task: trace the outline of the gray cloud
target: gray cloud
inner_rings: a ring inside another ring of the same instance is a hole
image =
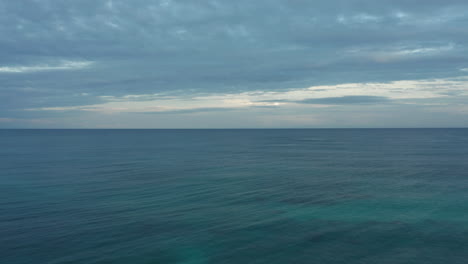
[[[199,108],[191,109],[171,110],[162,111],[150,112],[144,112],[147,114],[187,114],[196,113],[215,112],[221,112],[232,111],[241,110],[243,109],[236,108],[232,108],[214,107],[210,107],[206,108]]]
[[[290,100],[286,99],[272,100],[262,100],[257,102],[274,103],[290,103],[309,104],[332,105],[353,105],[374,104],[393,103],[394,100],[391,100],[390,98],[382,96],[371,96],[353,95],[349,95],[351,96],[330,97],[313,98],[301,100]]]
[[[30,108],[90,105],[106,102],[101,96],[123,97],[127,95],[150,94],[166,94],[189,96],[198,94],[243,92],[256,90],[275,91],[319,85],[330,85],[353,82],[385,82],[434,78],[447,78],[461,75],[459,69],[468,68],[468,3],[464,0],[428,1],[388,0],[377,1],[365,0],[329,0],[325,1],[287,0],[230,1],[222,0],[203,1],[193,0],[109,0],[105,1],[83,0],[76,1],[26,0],[24,1],[0,1],[0,34],[7,37],[0,38],[0,110],[5,118],[25,117],[39,114],[20,112]],[[371,96],[328,98],[329,104],[367,104],[389,102],[386,98]],[[324,103],[325,99],[308,99],[300,103],[308,104]],[[94,62],[79,67],[79,62]],[[44,118],[53,113],[42,113]]]
[[[300,101],[295,101],[299,103],[310,104],[319,104],[334,105],[363,104],[375,104],[388,103],[392,101],[389,98],[380,96],[344,96],[340,97],[329,97],[325,98],[307,99]]]

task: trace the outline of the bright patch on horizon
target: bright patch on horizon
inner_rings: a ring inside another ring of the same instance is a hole
[[[383,104],[397,102],[404,104],[417,104],[411,100],[436,100],[447,97],[446,93],[456,93],[460,95],[468,95],[468,80],[465,76],[460,78],[398,81],[387,83],[349,83],[337,85],[318,86],[302,89],[293,89],[281,92],[261,91],[226,94],[215,94],[199,96],[185,97],[169,96],[161,94],[147,94],[118,96],[99,96],[103,103],[91,105],[60,107],[48,107],[24,109],[30,111],[85,111],[98,112],[110,114],[115,113],[148,113],[193,112],[209,109],[229,109],[238,110],[256,107],[310,107],[314,108],[331,107],[338,105],[349,105],[363,103],[359,100],[355,102],[356,98],[373,99],[380,99],[374,102],[369,101],[370,104]],[[438,104],[434,102],[429,105]]]

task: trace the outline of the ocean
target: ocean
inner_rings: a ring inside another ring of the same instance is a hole
[[[0,130],[0,264],[122,263],[241,264],[247,263],[394,264],[468,263],[468,129],[279,129],[263,130],[247,129],[243,130]]]

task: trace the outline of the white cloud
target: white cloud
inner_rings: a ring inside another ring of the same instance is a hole
[[[227,94],[217,94],[189,97],[167,97],[156,94],[142,94],[138,95],[132,94],[119,97],[111,96],[100,96],[106,102],[99,104],[82,106],[62,107],[52,107],[28,109],[34,111],[83,111],[109,113],[134,112],[132,113],[155,112],[194,111],[202,109],[213,108],[246,109],[250,107],[304,107],[313,108],[333,107],[325,104],[304,105],[296,103],[302,100],[352,96],[374,96],[396,100],[405,100],[405,104],[412,99],[431,99],[450,98],[447,94],[454,93],[464,96],[468,96],[468,78],[463,77],[452,79],[435,79],[398,81],[386,83],[351,83],[336,85],[316,86],[303,89],[295,89],[280,92],[256,91]]]
[[[91,66],[95,62],[89,61],[61,61],[60,63],[52,64],[42,64],[30,66],[4,66],[0,67],[0,73],[23,73],[38,72],[46,71],[69,70],[77,70],[86,68]]]
[[[434,46],[420,46],[402,45],[394,47],[386,48],[383,47],[379,49],[371,48],[353,48],[348,50],[347,53],[356,56],[363,57],[367,57],[377,62],[381,62],[381,63],[398,61],[411,59],[420,57],[435,56],[440,55],[452,51],[457,47],[452,43],[448,43],[444,45]]]
[[[371,14],[365,13],[362,13],[352,16],[338,15],[336,19],[338,23],[343,24],[357,24],[370,23],[374,23],[379,22],[383,20],[383,17],[377,16]]]
[[[396,12],[392,15],[395,17],[399,19],[404,19],[409,17],[409,14],[406,13],[401,11],[397,11],[399,12]]]
[[[353,17],[353,20],[357,22],[363,23],[370,22],[376,22],[381,20],[383,18],[376,16],[364,13],[361,14],[357,15]]]

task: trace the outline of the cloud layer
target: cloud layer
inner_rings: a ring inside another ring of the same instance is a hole
[[[382,126],[381,119],[402,115],[402,120],[387,122],[388,126],[468,126],[466,115],[468,52],[468,2],[459,0],[435,1],[384,0],[380,1],[361,0],[295,1],[278,0],[240,1],[141,0],[75,1],[29,0],[0,2],[0,34],[5,37],[0,39],[0,118],[2,127],[99,127],[103,126],[116,127],[280,127],[289,126],[310,127],[333,126],[350,126]],[[48,125],[38,124],[37,120],[46,120]],[[250,111],[250,116],[246,119],[244,111]],[[101,120],[114,120],[110,124]]]

